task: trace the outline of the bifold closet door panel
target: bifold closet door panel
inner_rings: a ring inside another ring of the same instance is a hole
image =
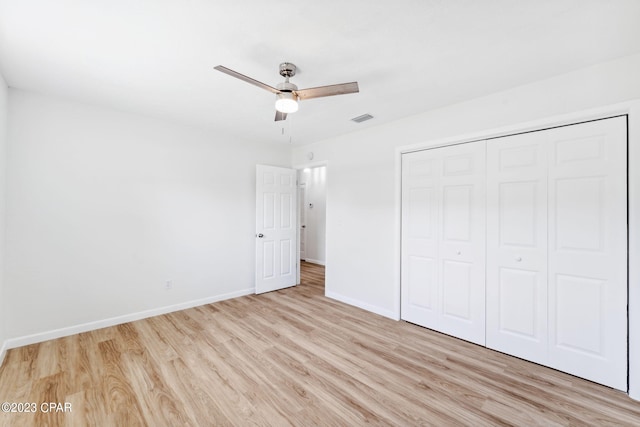
[[[401,319],[438,330],[439,325],[438,300],[438,251],[437,244],[438,190],[441,162],[431,149],[402,155],[402,210]]]
[[[472,143],[405,154],[402,159],[402,211],[401,314],[402,319],[479,344],[485,344],[485,310],[484,266],[485,258],[485,142]]]
[[[485,282],[486,226],[485,222],[486,206],[485,178],[486,158],[486,142],[481,141],[438,149],[442,157],[442,170],[439,200],[438,229],[440,302],[440,331],[485,346]]]
[[[621,390],[626,390],[627,372],[627,224],[626,117],[618,117],[549,130],[549,253],[548,258],[549,280],[549,348],[550,366]]]
[[[402,319],[621,390],[627,388],[627,117],[617,117],[471,143],[405,154],[402,160],[402,208],[401,315]]]
[[[533,132],[487,141],[487,320],[486,341],[487,347],[542,364],[548,364],[547,323],[547,143],[548,135],[543,132]]]

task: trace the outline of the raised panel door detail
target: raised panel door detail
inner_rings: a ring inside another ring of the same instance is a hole
[[[280,275],[291,275],[293,272],[293,265],[291,261],[293,259],[292,254],[294,246],[294,241],[290,239],[283,239],[279,241],[281,255],[280,253],[281,266]]]
[[[262,180],[263,184],[269,186],[274,185],[275,181],[275,174],[272,172],[264,172],[262,175]]]
[[[470,237],[472,222],[472,193],[473,187],[470,185],[460,185],[456,186],[445,186],[443,189],[443,200],[442,204],[443,218],[443,240],[469,241]]]
[[[444,158],[444,171],[443,176],[455,176],[462,175],[471,174],[475,172],[474,165],[474,160],[473,155],[465,154],[464,155],[448,156]]]
[[[280,227],[283,229],[290,229],[292,226],[292,219],[295,211],[292,206],[293,193],[284,193],[280,195]]]
[[[270,229],[274,228],[275,224],[275,217],[276,213],[275,210],[275,193],[264,193],[263,198],[263,223],[262,225],[263,229]]]
[[[561,165],[571,162],[575,162],[598,159],[603,159],[605,151],[604,147],[605,139],[604,135],[596,135],[579,138],[574,138],[566,140],[558,140],[555,142],[556,160],[556,164]]]
[[[280,177],[280,185],[284,187],[293,187],[293,181],[294,181],[292,176],[288,174],[282,174],[278,177]]]
[[[271,241],[263,243],[263,272],[262,279],[272,279],[275,275],[275,242]]]
[[[404,163],[403,166],[408,177],[429,177],[433,176],[434,172],[434,164],[435,160],[431,159],[417,159],[413,160],[410,160]]]
[[[431,231],[433,225],[434,199],[434,190],[431,188],[419,188],[408,189],[408,227],[407,234],[414,238],[432,238]]]
[[[518,335],[523,338],[536,340],[540,339],[538,327],[540,321],[539,316],[540,310],[538,306],[539,279],[537,272],[507,268],[500,268],[499,298],[500,330],[505,333]]]
[[[536,167],[539,163],[539,147],[536,145],[529,145],[527,146],[519,146],[500,149],[498,153],[499,158],[497,158],[499,170],[502,172],[512,170],[520,170],[524,167]]]
[[[410,256],[408,262],[409,262],[408,271],[409,273],[407,279],[410,283],[408,287],[408,301],[410,305],[433,311],[435,308],[433,295],[435,283],[436,271],[435,260],[424,257]]]
[[[555,280],[556,286],[556,303],[553,308],[556,320],[554,325],[556,340],[555,345],[572,351],[588,353],[592,356],[603,356],[604,338],[605,331],[603,317],[605,290],[604,291],[605,281],[584,277],[565,275],[557,275]]]
[[[605,202],[604,193],[604,177],[580,177],[578,178],[564,178],[556,180],[555,203],[555,221],[556,249],[561,250],[603,251]]]
[[[539,191],[537,181],[526,181],[524,182],[507,182],[499,184],[498,193],[499,203],[498,207],[499,237],[500,245],[505,246],[536,247],[538,230],[537,221],[537,195]]]
[[[452,316],[467,321],[471,321],[471,289],[472,285],[471,274],[472,267],[470,263],[444,260],[443,265],[443,275],[442,279],[443,297],[443,314],[446,316]]]

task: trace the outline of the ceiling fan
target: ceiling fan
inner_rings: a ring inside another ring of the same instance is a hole
[[[288,114],[298,111],[298,100],[305,100],[315,98],[346,94],[355,93],[359,92],[358,82],[354,82],[303,89],[298,89],[296,85],[289,82],[289,78],[293,77],[296,73],[296,66],[291,63],[285,62],[280,64],[279,69],[279,74],[285,78],[284,82],[278,84],[275,88],[230,69],[220,65],[213,68],[219,71],[276,94],[276,101],[275,106],[276,110],[275,121],[285,120]]]

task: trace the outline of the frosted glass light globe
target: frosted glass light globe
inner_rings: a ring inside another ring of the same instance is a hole
[[[298,106],[297,97],[293,93],[289,92],[283,92],[276,95],[277,97],[275,104],[275,109],[283,113],[292,113],[298,111]]]

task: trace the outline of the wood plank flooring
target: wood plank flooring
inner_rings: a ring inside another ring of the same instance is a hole
[[[323,292],[324,268],[304,262],[302,285],[268,294],[248,296],[15,349],[9,351],[0,372],[0,402],[69,402],[71,413],[0,413],[1,426],[276,426],[437,425],[467,425],[471,426],[528,425],[640,425],[640,403],[617,391],[409,324],[384,318],[324,297]]]

